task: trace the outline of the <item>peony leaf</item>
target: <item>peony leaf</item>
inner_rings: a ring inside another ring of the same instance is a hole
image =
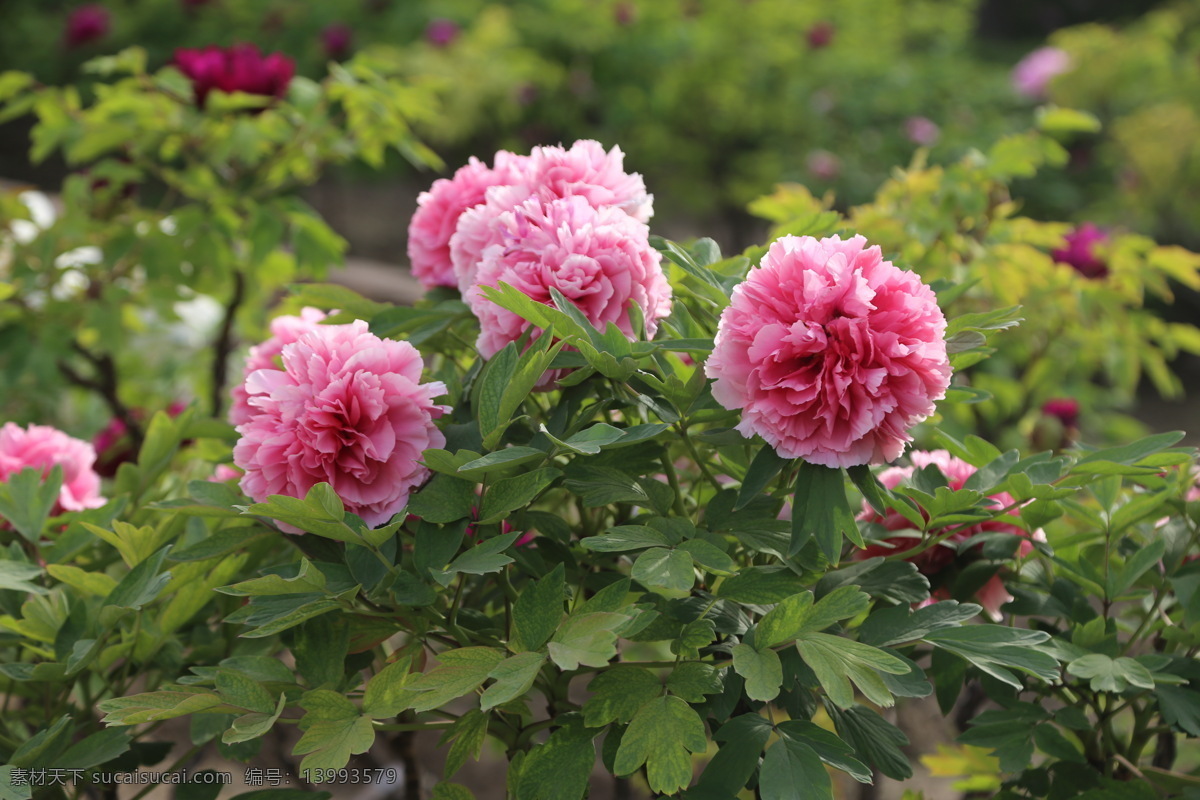
[[[831,563],[836,564],[840,559],[843,533],[861,548],[864,544],[846,495],[844,470],[802,462],[796,478],[793,500],[792,533],[789,555],[796,555],[814,537],[822,552]]]
[[[769,648],[757,649],[743,643],[735,646],[732,650],[733,669],[746,680],[746,696],[753,700],[769,702],[779,695],[783,680],[782,664],[777,653]]]
[[[671,696],[661,696],[647,703],[636,714],[622,737],[613,765],[613,773],[619,776],[631,775],[645,763],[649,788],[656,793],[672,795],[689,784],[692,774],[692,763],[690,753],[703,753],[707,747],[704,725],[697,713],[681,699]]]

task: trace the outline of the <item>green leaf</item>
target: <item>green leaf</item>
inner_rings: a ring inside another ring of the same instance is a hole
[[[40,537],[46,521],[58,500],[62,482],[62,467],[56,464],[43,477],[42,470],[34,467],[27,467],[9,476],[4,482],[0,482],[0,516],[9,521],[27,541],[36,542]]]
[[[643,706],[634,717],[622,737],[613,766],[614,774],[622,776],[631,774],[645,764],[650,791],[670,795],[686,787],[691,782],[692,770],[691,753],[703,753],[708,746],[703,723],[694,710],[681,699],[669,695],[654,699]]]
[[[613,444],[621,440],[625,435],[625,431],[605,423],[597,423],[573,435],[564,441],[550,435],[542,426],[542,432],[558,445],[572,452],[587,455],[594,455],[600,453],[605,446]]]
[[[470,647],[443,652],[438,657],[441,664],[431,671],[422,675],[409,683],[409,690],[416,693],[409,705],[417,712],[429,711],[440,707],[453,700],[477,689],[488,677],[491,672],[504,658],[504,654],[496,649],[484,647]]]
[[[833,798],[831,779],[816,752],[806,744],[796,739],[785,737],[778,741],[766,751],[760,772],[759,783],[759,793],[762,800],[799,800],[803,798]]]
[[[643,667],[615,666],[597,674],[587,686],[591,694],[582,707],[584,724],[588,727],[599,727],[611,723],[624,724],[630,721],[641,707],[662,694],[662,682],[651,672]]]
[[[339,684],[345,675],[345,660],[349,651],[350,630],[345,618],[337,615],[326,614],[308,620],[299,626],[295,633],[292,648],[297,670],[311,688]]]
[[[343,522],[344,513],[336,513],[340,500],[334,506],[330,501],[331,490],[327,484],[317,484],[311,489],[303,500],[282,495],[269,495],[265,503],[255,503],[245,508],[245,514],[273,519],[312,534],[337,541],[361,544],[361,539],[357,533]]]
[[[1164,721],[1176,730],[1184,732],[1194,737],[1200,736],[1200,692],[1178,687],[1159,685],[1155,690]]]
[[[227,704],[253,712],[270,713],[276,705],[276,699],[259,683],[241,672],[222,668],[217,671],[215,682],[218,693]]]
[[[907,757],[901,749],[909,744],[909,740],[900,729],[883,719],[877,712],[861,706],[856,706],[843,710],[833,707],[827,707],[839,736],[851,745],[860,760],[873,766],[886,776],[896,780],[906,780],[912,776],[912,768]]]
[[[743,643],[735,646],[732,650],[733,669],[746,680],[745,691],[749,699],[766,702],[775,699],[779,694],[783,680],[782,664],[777,653],[769,648],[757,649]]]
[[[273,713],[252,712],[238,717],[231,722],[231,727],[223,733],[221,741],[227,745],[250,741],[266,734],[273,726],[281,714],[287,703],[286,696],[280,696]]]
[[[771,446],[767,445],[760,448],[751,462],[739,488],[737,500],[733,507],[734,512],[740,511],[754,499],[760,495],[766,487],[780,472],[784,467],[790,464],[791,460],[781,458]]]
[[[692,588],[695,578],[692,565],[692,559],[687,552],[656,547],[645,551],[634,562],[630,576],[648,588],[670,596],[686,594]]]
[[[481,435],[485,440],[494,432],[503,433],[510,421],[508,417],[502,417],[501,404],[506,386],[510,383],[516,371],[519,356],[515,342],[510,342],[487,361],[479,378],[476,400],[476,415]]]
[[[463,464],[456,469],[457,474],[470,479],[477,479],[492,472],[505,470],[532,462],[542,461],[548,458],[549,454],[536,448],[521,446],[514,446],[488,454]]]
[[[548,466],[534,471],[503,479],[488,487],[484,495],[479,521],[481,525],[500,521],[512,511],[527,506],[539,495],[563,474],[560,470]]]
[[[1040,107],[1035,111],[1035,122],[1038,129],[1046,133],[1057,136],[1070,136],[1082,133],[1098,133],[1102,126],[1100,120],[1089,112],[1049,105]]]
[[[169,689],[103,701],[98,704],[98,709],[106,715],[102,721],[108,725],[131,725],[173,718],[208,710],[222,705],[221,699],[211,692],[198,690],[179,689]]]
[[[469,757],[478,761],[487,732],[488,722],[488,715],[477,709],[470,709],[457,719],[441,738],[438,744],[443,746],[453,738],[453,743],[449,750],[443,772],[443,777],[449,779],[460,769]]]
[[[1106,581],[1106,597],[1111,600],[1116,600],[1123,594],[1145,573],[1161,561],[1166,550],[1166,543],[1162,538],[1153,540],[1146,545],[1133,552],[1122,566],[1118,569],[1110,566]]]
[[[29,800],[32,796],[32,789],[30,783],[24,781],[18,782],[13,780],[12,771],[21,769],[10,765],[0,766],[0,800]]]
[[[153,601],[171,580],[170,571],[159,575],[159,570],[172,545],[167,545],[133,567],[117,585],[105,600],[105,605],[133,609],[139,609]]]
[[[572,466],[563,485],[582,499],[586,507],[596,507],[619,503],[632,503],[645,506],[650,505],[650,498],[646,491],[635,478],[619,470],[608,467]]]
[[[914,610],[902,605],[881,608],[868,616],[858,631],[859,641],[879,647],[887,647],[921,639],[933,631],[956,627],[979,614],[981,607],[974,604],[960,604],[956,601],[943,601]]]
[[[702,539],[691,539],[680,544],[677,549],[688,554],[698,567],[713,574],[731,576],[735,574],[737,567],[733,559],[717,547],[709,542]]]
[[[755,645],[760,648],[775,647],[814,631],[820,631],[839,621],[856,616],[869,607],[870,597],[853,586],[842,586],[831,592],[814,605],[812,592],[805,592],[783,600],[760,620],[755,635]]]
[[[408,507],[409,512],[426,522],[440,524],[453,522],[470,516],[477,501],[474,483],[438,474],[418,492],[412,495]]]
[[[1181,431],[1174,431],[1149,436],[1131,443],[1115,447],[1091,451],[1081,458],[1071,472],[1076,474],[1077,468],[1095,462],[1109,462],[1124,465],[1133,465],[1150,455],[1157,453],[1179,442],[1186,434]]]
[[[895,702],[879,672],[902,676],[910,671],[909,666],[899,659],[877,648],[840,637],[814,632],[805,635],[796,645],[803,659],[813,671],[832,702],[843,708],[850,708],[854,702],[854,694],[850,684],[851,680],[867,698],[876,705],[887,707]]]
[[[755,566],[743,569],[735,575],[721,582],[716,588],[715,592],[717,596],[740,603],[762,605],[778,603],[801,592],[806,584],[802,578],[786,566]]]
[[[845,772],[861,783],[873,783],[871,770],[854,756],[853,748],[833,733],[806,720],[789,720],[779,724],[777,730],[784,738],[797,741],[811,748],[823,762]]]
[[[1023,688],[1021,682],[1006,667],[1016,668],[1034,675],[1047,682],[1054,682],[1058,676],[1058,663],[1052,656],[1035,647],[1050,638],[1045,632],[1023,630],[994,625],[972,625],[932,631],[923,637],[927,642],[961,657],[993,677],[1018,689]]]
[[[531,582],[521,591],[512,607],[513,635],[512,647],[516,651],[537,650],[550,639],[558,627],[564,614],[565,567],[560,563],[545,577]]]
[[[364,712],[375,719],[386,719],[394,717],[409,706],[412,693],[407,687],[412,679],[411,669],[413,657],[407,653],[388,664],[371,678],[365,689],[362,706]]]
[[[502,553],[511,546],[522,534],[519,530],[510,533],[492,537],[466,550],[447,566],[446,574],[464,573],[481,575],[499,571],[508,564],[513,562],[513,558]]]
[[[270,574],[238,583],[231,586],[219,587],[215,590],[228,595],[241,597],[250,596],[271,596],[297,594],[326,593],[326,576],[309,561],[302,558],[297,575],[292,578],[284,578],[275,574]]]
[[[66,747],[70,740],[73,724],[70,716],[61,716],[51,725],[39,731],[23,742],[7,759],[10,765],[22,767],[48,767],[55,764],[59,755]]]
[[[659,531],[645,526],[625,525],[612,527],[604,535],[587,537],[580,542],[585,549],[597,552],[621,552],[651,547],[668,546],[674,544],[667,535]]]
[[[802,462],[797,474],[793,498],[792,537],[788,555],[797,554],[809,540],[815,538],[821,551],[830,562],[836,565],[840,559],[842,534],[861,547],[863,543],[846,495],[843,470]]]
[[[713,738],[721,744],[717,753],[706,767],[698,780],[695,789],[701,792],[700,797],[732,797],[737,795],[758,769],[760,754],[773,732],[773,727],[767,720],[756,714],[744,714],[730,720],[717,730]]]
[[[692,661],[679,663],[667,678],[667,687],[669,691],[690,703],[702,703],[706,695],[721,693],[723,689],[723,682],[716,668],[711,665]]]
[[[351,756],[365,752],[374,743],[375,733],[370,717],[362,715],[353,703],[340,694],[329,690],[320,689],[304,693],[299,705],[307,712],[298,724],[303,734],[292,750],[292,754],[305,756],[300,765],[301,770],[322,769],[340,769],[346,766]]]
[[[552,733],[545,743],[532,749],[521,766],[517,792],[512,796],[527,800],[582,800],[589,787],[589,779],[597,756],[592,741],[599,731],[584,728],[577,714],[569,714],[559,718],[567,724]]]
[[[616,655],[616,628],[625,623],[628,617],[622,614],[601,612],[572,615],[566,620],[554,635],[548,646],[549,656],[562,671],[574,670],[580,666],[603,667]]]
[[[488,687],[481,695],[480,706],[483,712],[526,694],[532,686],[545,659],[544,654],[533,652],[525,652],[510,657],[501,662],[489,672],[488,677],[495,679],[495,683]]]
[[[1130,685],[1146,689],[1154,688],[1154,678],[1146,667],[1131,658],[1125,657],[1114,658],[1100,653],[1093,653],[1072,660],[1066,667],[1068,673],[1089,680],[1089,687],[1096,692],[1122,692]]]
[[[7,560],[0,560],[0,590],[10,590],[30,594],[43,595],[50,591],[43,586],[30,581],[43,575],[43,570],[36,565]],[[55,565],[51,565],[47,571],[51,570]],[[83,573],[90,577],[92,573]],[[82,573],[78,568],[74,568],[80,573]]]
[[[88,769],[105,763],[129,751],[132,734],[128,731],[116,729],[105,729],[92,734],[73,745],[55,761],[57,765],[67,769]]]

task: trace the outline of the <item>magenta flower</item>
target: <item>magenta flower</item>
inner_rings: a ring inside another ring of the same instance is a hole
[[[261,369],[283,369],[279,358],[285,345],[295,342],[304,334],[318,327],[326,317],[325,311],[310,307],[304,307],[299,316],[284,315],[274,318],[270,325],[271,336],[261,344],[250,348],[243,370],[242,381],[231,388],[232,402],[229,414],[230,422],[236,426],[247,422],[255,412],[250,405],[246,382],[251,374]]]
[[[106,501],[100,494],[100,477],[93,468],[96,457],[95,449],[89,444],[48,426],[30,425],[25,430],[10,421],[0,428],[0,482],[7,482],[11,476],[31,467],[40,470],[45,477],[55,465],[61,466],[63,478],[58,500],[51,514],[101,507]]]
[[[511,182],[486,190],[486,201],[463,213],[457,223],[456,230],[450,241],[451,260],[459,288],[464,295],[473,284],[484,250],[502,239],[498,221],[501,215],[512,210],[532,196],[546,202],[559,198],[580,196],[595,208],[616,206],[639,222],[646,223],[653,214],[652,205],[653,197],[647,193],[641,174],[624,172],[622,151],[617,146],[606,152],[598,142],[580,139],[568,149],[559,146],[534,148],[532,154],[518,163],[517,176]]]
[[[758,433],[784,458],[802,458],[811,463],[837,468],[889,461],[899,457],[910,438],[907,431],[934,411],[934,402],[944,396],[951,374],[944,338],[946,322],[932,291],[916,275],[882,259],[880,248],[858,235],[850,239],[785,236],[773,243],[760,264],[735,291],[720,320],[713,353],[706,363],[705,373],[714,380],[712,395],[723,407],[743,413],[737,429],[748,438]]]
[[[812,26],[806,33],[807,42],[809,47],[814,50],[824,48],[830,45],[834,36],[836,30],[833,24],[827,21],[821,21]]]
[[[451,258],[450,242],[460,218],[464,212],[484,202],[487,189],[497,185],[507,185],[520,180],[522,164],[529,159],[500,150],[496,155],[494,169],[472,157],[468,164],[458,169],[452,178],[436,180],[428,192],[422,192],[418,198],[418,207],[409,224],[407,250],[413,275],[418,278],[426,289],[441,286],[458,287],[458,283]]]
[[[204,107],[209,92],[216,90],[227,93],[240,92],[280,98],[284,96],[295,73],[295,63],[281,53],[273,53],[264,57],[255,44],[236,44],[228,48],[210,46],[200,49],[180,49],[175,52],[174,64],[193,82],[197,105]]]
[[[340,61],[344,59],[350,52],[353,41],[353,31],[348,25],[335,23],[327,26],[321,31],[320,36],[322,47],[327,58]]]
[[[1019,557],[1026,557],[1033,549],[1029,534],[1017,524],[994,519],[958,530],[941,543],[907,559],[916,565],[922,574],[935,579],[954,564],[958,555],[958,544],[984,532],[1005,533],[1022,538],[1017,553]],[[930,451],[914,451],[909,455],[913,466],[888,468],[877,476],[885,487],[892,489],[907,481],[916,469],[935,464],[946,478],[951,490],[959,490],[977,469],[973,466],[943,450]],[[976,593],[974,598],[994,620],[1000,620],[1000,607],[1012,599],[999,575],[993,575]],[[855,559],[860,560],[902,552],[916,546],[918,539],[897,536],[855,552]],[[878,524],[890,531],[911,530],[913,525],[904,517],[893,510],[886,517],[877,515],[865,501],[859,519]],[[1011,495],[1002,492],[989,496],[996,508],[1005,508],[1015,503]],[[944,589],[934,592],[938,599],[950,599]],[[1045,535],[1039,530],[1033,536],[1033,540],[1044,541]],[[1007,514],[1018,515],[1020,510],[1013,508]],[[938,535],[938,530],[932,530],[931,535]]]
[[[459,25],[451,20],[439,18],[431,21],[426,28],[425,37],[428,42],[439,48],[447,47],[457,39],[460,34]]]
[[[940,127],[935,123],[924,116],[913,116],[905,119],[904,128],[906,137],[913,143],[923,147],[929,147],[936,143],[940,137]]]
[[[1029,53],[1013,68],[1011,75],[1011,83],[1016,92],[1024,97],[1036,100],[1045,98],[1051,79],[1069,70],[1072,65],[1069,54],[1059,48],[1051,47],[1043,47]]]
[[[107,35],[110,29],[110,13],[104,6],[97,4],[90,4],[74,8],[68,16],[65,24],[64,39],[67,46],[71,48],[76,48],[103,38]]]
[[[430,475],[419,460],[424,450],[443,447],[445,438],[433,422],[450,409],[432,402],[447,391],[441,382],[420,383],[424,366],[420,355],[410,343],[381,339],[369,332],[367,322],[357,321],[349,324],[317,326],[281,349],[282,369],[261,369],[250,374],[245,384],[252,416],[236,428],[241,436],[234,449],[234,464],[246,472],[239,484],[248,496],[259,502],[274,494],[303,498],[316,483],[329,482],[347,509],[373,527],[383,524],[406,506],[410,493]]]
[[[554,288],[576,304],[591,323],[603,331],[610,321],[630,340],[642,334],[654,336],[659,320],[671,312],[671,291],[660,265],[661,255],[648,244],[648,227],[615,206],[594,207],[582,195],[544,201],[534,196],[497,218],[498,241],[485,248],[476,278],[464,296],[482,326],[476,347],[484,358],[491,357],[509,342],[518,340],[529,323],[483,297],[482,287],[507,283],[540,303],[553,304],[549,289]],[[631,300],[641,309],[646,330],[634,332],[628,312]]]
[[[1072,398],[1054,398],[1045,402],[1041,408],[1043,414],[1058,419],[1065,428],[1077,428],[1080,407],[1078,401]]]
[[[1086,278],[1093,279],[1103,278],[1109,274],[1108,264],[1096,254],[1095,245],[1107,241],[1107,233],[1088,221],[1064,236],[1066,247],[1053,250],[1051,255],[1056,262],[1069,265]]]

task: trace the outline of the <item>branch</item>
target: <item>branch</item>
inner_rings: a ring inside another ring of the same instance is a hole
[[[140,449],[144,436],[140,424],[131,410],[120,400],[117,389],[118,379],[115,363],[110,355],[106,354],[97,355],[77,342],[72,342],[72,349],[91,364],[97,376],[89,378],[80,373],[64,360],[60,359],[57,363],[59,370],[70,383],[97,393],[102,397],[114,417],[118,419],[124,424],[136,451]]]
[[[245,276],[239,271],[235,271],[233,292],[225,308],[225,312],[221,327],[213,346],[214,358],[212,369],[212,390],[211,399],[212,415],[217,418],[221,417],[224,403],[227,375],[227,363],[229,355],[233,348],[233,325],[236,312],[244,299],[245,289]]]

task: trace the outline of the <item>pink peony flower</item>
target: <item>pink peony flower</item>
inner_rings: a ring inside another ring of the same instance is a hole
[[[104,6],[97,4],[90,4],[77,7],[67,17],[64,34],[64,39],[67,46],[71,48],[76,48],[101,39],[107,35],[110,29],[110,13]]]
[[[100,494],[100,477],[93,468],[96,456],[94,448],[89,444],[48,426],[31,425],[25,430],[10,421],[0,428],[0,482],[6,482],[13,475],[29,467],[40,469],[44,477],[56,465],[61,465],[63,476],[59,499],[51,514],[101,507],[106,501]]]
[[[429,191],[421,193],[418,199],[418,208],[409,225],[407,250],[413,274],[427,290],[437,286],[458,287],[458,283],[451,258],[451,239],[464,212],[484,202],[487,190],[492,186],[507,185],[520,180],[521,168],[526,159],[503,150],[496,154],[495,167],[489,167],[473,157],[468,164],[458,169],[452,178],[435,180]]]
[[[927,577],[934,578],[954,564],[958,553],[957,544],[983,532],[1008,533],[1022,538],[1018,551],[1019,557],[1026,557],[1033,549],[1029,535],[1018,525],[997,520],[991,520],[958,530],[943,542],[908,559]],[[977,469],[973,466],[943,450],[930,451],[914,451],[909,455],[913,466],[888,468],[877,476],[883,485],[892,490],[907,481],[915,470],[935,464],[946,478],[951,490],[959,490]],[[1012,600],[999,576],[995,575],[975,594],[975,599],[995,620],[1000,618],[999,607]],[[859,560],[888,555],[912,548],[918,541],[907,537],[893,537],[856,552],[854,557]],[[896,511],[890,511],[885,517],[879,515],[864,502],[859,519],[879,524],[888,530],[912,529],[911,523]],[[1002,492],[989,496],[996,509],[1005,508],[1015,503],[1011,495]],[[1044,534],[1040,530],[1032,537],[1044,542]],[[1015,508],[1007,513],[1016,516],[1020,512]],[[939,599],[950,599],[944,590]]]
[[[353,41],[353,31],[348,25],[335,23],[327,26],[320,32],[321,45],[327,58],[338,61],[342,60],[350,53]]]
[[[582,195],[545,201],[533,196],[514,209],[500,215],[496,227],[500,241],[485,248],[476,281],[467,289],[464,298],[480,321],[481,329],[476,348],[487,359],[521,335],[528,323],[484,298],[481,287],[507,283],[540,303],[553,304],[549,289],[556,288],[577,305],[585,316],[601,331],[611,321],[630,339],[637,338],[628,312],[631,300],[643,311],[646,337],[654,336],[658,320],[670,313],[672,293],[660,266],[661,255],[648,245],[648,227],[614,206],[593,207]]]
[[[406,506],[411,491],[427,479],[429,471],[418,462],[425,449],[442,447],[446,440],[433,422],[450,409],[431,402],[447,390],[441,382],[420,383],[424,364],[418,352],[410,343],[382,339],[370,333],[366,322],[358,321],[345,325],[317,326],[281,349],[283,369],[261,369],[251,373],[245,382],[252,416],[236,428],[242,436],[234,448],[234,463],[246,471],[239,485],[248,496],[259,502],[274,494],[301,498],[317,483],[328,482],[350,512],[358,515],[371,527],[382,525]]]
[[[1086,278],[1093,279],[1103,278],[1109,274],[1107,263],[1096,254],[1094,245],[1107,241],[1107,233],[1088,221],[1064,236],[1066,247],[1054,250],[1051,255],[1056,262],[1069,265]]]
[[[250,348],[243,370],[243,380],[231,388],[232,404],[229,414],[230,422],[236,426],[248,421],[255,411],[250,405],[246,382],[251,374],[261,369],[282,369],[279,359],[284,347],[296,341],[305,333],[317,328],[326,315],[322,310],[305,306],[299,316],[286,315],[274,318],[270,325],[271,336],[261,344]]]
[[[207,481],[221,483],[241,478],[244,474],[243,471],[229,464],[217,464],[212,474]]]
[[[734,291],[731,303],[722,314],[713,352],[704,369],[714,380],[712,395],[724,408],[743,411],[737,429],[747,437],[759,434],[784,458],[803,458],[810,463],[841,467],[889,461],[899,457],[910,438],[906,431],[933,412],[935,401],[943,397],[951,376],[944,338],[946,322],[933,293],[914,273],[896,268],[860,235],[850,239],[785,236],[773,243],[762,261]]]
[[[1069,70],[1072,65],[1070,57],[1065,51],[1054,47],[1043,47],[1029,53],[1013,68],[1011,75],[1011,83],[1018,94],[1031,99],[1044,99],[1050,82],[1054,77]]]
[[[273,53],[264,57],[255,44],[236,44],[228,48],[209,46],[202,49],[180,49],[175,52],[174,65],[193,82],[197,105],[204,107],[209,92],[216,90],[228,93],[240,92],[280,98],[284,96],[295,73],[295,63],[281,53]]]
[[[591,140],[579,140],[569,150],[561,147],[536,147],[529,157],[519,162],[519,174],[512,182],[487,189],[486,200],[463,214],[450,241],[450,255],[459,288],[464,295],[473,284],[485,249],[503,241],[498,219],[534,195],[545,202],[560,198],[579,196],[595,207],[616,206],[644,224],[652,215],[652,196],[647,194],[642,176],[626,173],[623,167],[623,154],[618,146],[606,152],[599,143]]]
[[[935,144],[940,137],[940,127],[935,123],[924,116],[913,116],[905,119],[904,128],[906,137],[913,143],[923,147],[929,147]]]
[[[443,48],[448,46],[454,42],[460,34],[460,28],[454,21],[439,18],[429,22],[425,32],[425,39],[436,47]]]

